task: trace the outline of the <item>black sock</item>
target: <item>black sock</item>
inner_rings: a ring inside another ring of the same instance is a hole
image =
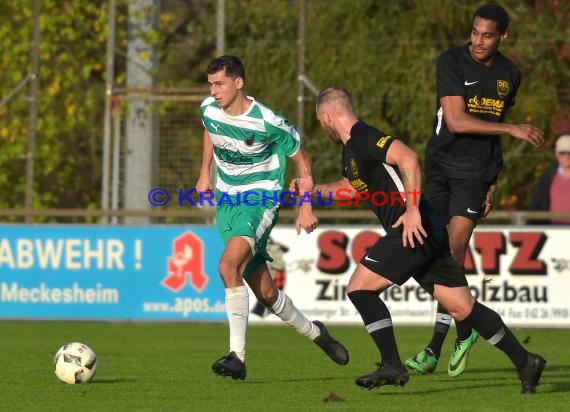
[[[378,292],[367,290],[359,290],[348,293],[349,298],[358,311],[361,316],[365,326],[380,352],[382,362],[392,365],[402,365],[398,350],[393,329],[391,316],[388,309],[385,304],[380,298]]]
[[[507,354],[517,369],[519,370],[526,364],[528,353],[512,333],[510,329],[505,325],[501,317],[496,312],[475,300],[475,304],[472,311],[463,322],[468,324],[475,329],[490,343]]]
[[[444,308],[439,302],[437,308],[436,320],[433,335],[431,340],[428,346],[439,359],[442,347],[450,326],[452,318]]]
[[[455,324],[456,324],[457,338],[462,341],[468,339],[472,333],[472,329],[471,325],[456,321]]]

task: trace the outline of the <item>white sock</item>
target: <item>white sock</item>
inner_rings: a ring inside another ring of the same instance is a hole
[[[320,335],[320,330],[315,324],[307,319],[294,305],[289,297],[285,293],[278,289],[278,296],[276,301],[270,308],[271,312],[280,318],[285,323],[295,328],[295,330],[303,335],[308,337],[313,340]]]
[[[224,289],[226,293],[225,300],[225,308],[229,323],[230,335],[230,351],[234,352],[245,363],[246,343],[246,335],[248,322],[249,308],[249,304],[248,291],[246,286],[241,286],[237,287]]]

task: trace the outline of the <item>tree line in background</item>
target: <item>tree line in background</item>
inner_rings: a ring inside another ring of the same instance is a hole
[[[445,0],[307,0],[306,5],[306,76],[318,88],[340,84],[352,93],[359,117],[400,138],[423,156],[425,144],[430,136],[435,107],[435,59],[447,48],[465,43],[469,38],[472,14],[483,2]],[[105,95],[105,61],[108,11],[106,2],[42,0],[38,116],[35,159],[34,208],[100,208],[103,119]],[[538,175],[553,161],[553,143],[558,134],[570,132],[570,3],[554,0],[506,0],[501,3],[511,15],[510,37],[500,47],[519,66],[524,76],[515,107],[509,115],[511,122],[531,122],[544,129],[549,143],[539,151],[513,138],[504,138],[505,167],[499,182],[499,209],[525,209]],[[240,56],[247,68],[247,93],[295,121],[297,108],[298,0],[234,0],[226,2],[226,53]],[[160,66],[155,74],[158,87],[192,87],[206,85],[205,66],[216,54],[216,0],[162,0],[160,26],[148,37],[159,54]],[[28,137],[27,92],[20,92],[14,99],[0,107],[0,208],[23,208]],[[29,72],[32,31],[32,1],[14,0],[0,4],[0,69],[0,97],[6,96]],[[315,179],[319,181],[340,177],[340,149],[332,145],[321,131],[314,115],[314,96],[309,91],[302,128],[304,141],[313,158]],[[126,80],[126,48],[128,40],[128,0],[117,0],[115,67],[114,86],[124,87]],[[188,139],[202,139],[201,124],[197,120],[188,131]],[[197,178],[200,164],[191,164],[188,170]],[[296,172],[290,166],[289,179]]]

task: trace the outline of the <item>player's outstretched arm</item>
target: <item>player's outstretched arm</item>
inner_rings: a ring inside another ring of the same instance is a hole
[[[542,130],[530,124],[518,124],[487,122],[470,115],[467,113],[463,96],[444,96],[440,100],[444,118],[447,126],[450,131],[454,133],[464,133],[486,135],[505,134],[526,141],[534,147],[540,147],[544,142],[544,134]]]
[[[299,176],[296,180],[299,193],[312,193],[314,186],[312,175],[311,160],[308,154],[304,149],[302,145],[297,153],[291,157],[296,163],[298,168]],[[299,215],[296,222],[296,229],[299,235],[302,229],[304,229],[306,233],[311,233],[318,225],[318,220],[312,211],[312,207],[311,202],[303,202],[299,209]]]
[[[338,181],[326,183],[315,184],[311,194],[314,197],[319,196],[323,200],[346,200],[349,198],[354,199],[356,195],[356,192],[346,177]],[[293,192],[300,196],[299,183],[298,178],[292,180],[289,187],[289,191]]]
[[[321,199],[326,200],[332,199],[333,200],[347,200],[348,197],[355,199],[357,193],[347,178],[343,177],[340,181],[325,183],[315,185],[314,193],[312,194],[316,195],[320,194]]]

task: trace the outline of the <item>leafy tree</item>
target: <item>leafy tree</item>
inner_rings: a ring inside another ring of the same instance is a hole
[[[107,21],[106,8],[98,2],[42,0],[40,24],[41,34],[39,49],[40,64],[38,83],[38,114],[36,138],[34,196],[34,208],[89,208],[98,205],[100,186],[101,128],[103,121],[104,82],[103,76]],[[1,207],[23,208],[25,185],[25,158],[28,142],[27,92],[24,88],[15,100],[0,109],[0,171]],[[1,91],[5,94],[29,72],[33,21],[33,2],[21,0],[2,3],[0,15],[0,40],[2,47],[1,67],[4,74],[0,80]]]
[[[397,136],[423,155],[431,130],[435,106],[435,61],[440,52],[469,40],[472,13],[482,2],[460,2],[452,0],[307,0],[306,75],[319,89],[336,83],[351,90],[360,117]],[[107,32],[107,2],[42,0],[39,89],[34,208],[100,208],[102,134],[104,99],[104,72]],[[535,150],[525,143],[509,137],[504,138],[505,168],[499,183],[500,208],[524,209],[539,172],[552,160],[552,147],[556,134],[569,131],[560,129],[560,119],[568,118],[570,73],[570,3],[556,0],[504,0],[502,4],[511,16],[511,33],[500,49],[519,65],[523,73],[523,82],[510,121],[532,122],[546,130],[549,141],[545,149]],[[247,92],[295,122],[297,106],[298,13],[300,0],[234,0],[226,2],[226,53],[240,56],[247,67]],[[216,0],[162,0],[161,26],[148,37],[159,53],[161,65],[156,74],[158,87],[185,88],[199,86],[207,96],[205,67],[216,54]],[[24,200],[28,123],[27,90],[23,89],[12,101],[0,107],[0,208],[22,208]],[[28,0],[15,0],[0,3],[0,42],[3,52],[0,57],[0,96],[6,96],[29,72],[32,31],[32,2]],[[191,153],[175,161],[168,157],[161,164],[161,176],[179,179],[181,185],[190,186],[198,176],[202,132],[197,102],[183,106],[174,102],[159,109],[170,116],[160,123],[177,130],[172,141],[180,153]],[[304,140],[314,160],[316,179],[322,181],[339,175],[339,148],[330,144],[318,126],[314,114],[314,97],[307,91],[303,128]],[[122,88],[125,83],[128,0],[117,0],[117,17],[115,85]],[[296,171],[290,166],[288,178]]]

